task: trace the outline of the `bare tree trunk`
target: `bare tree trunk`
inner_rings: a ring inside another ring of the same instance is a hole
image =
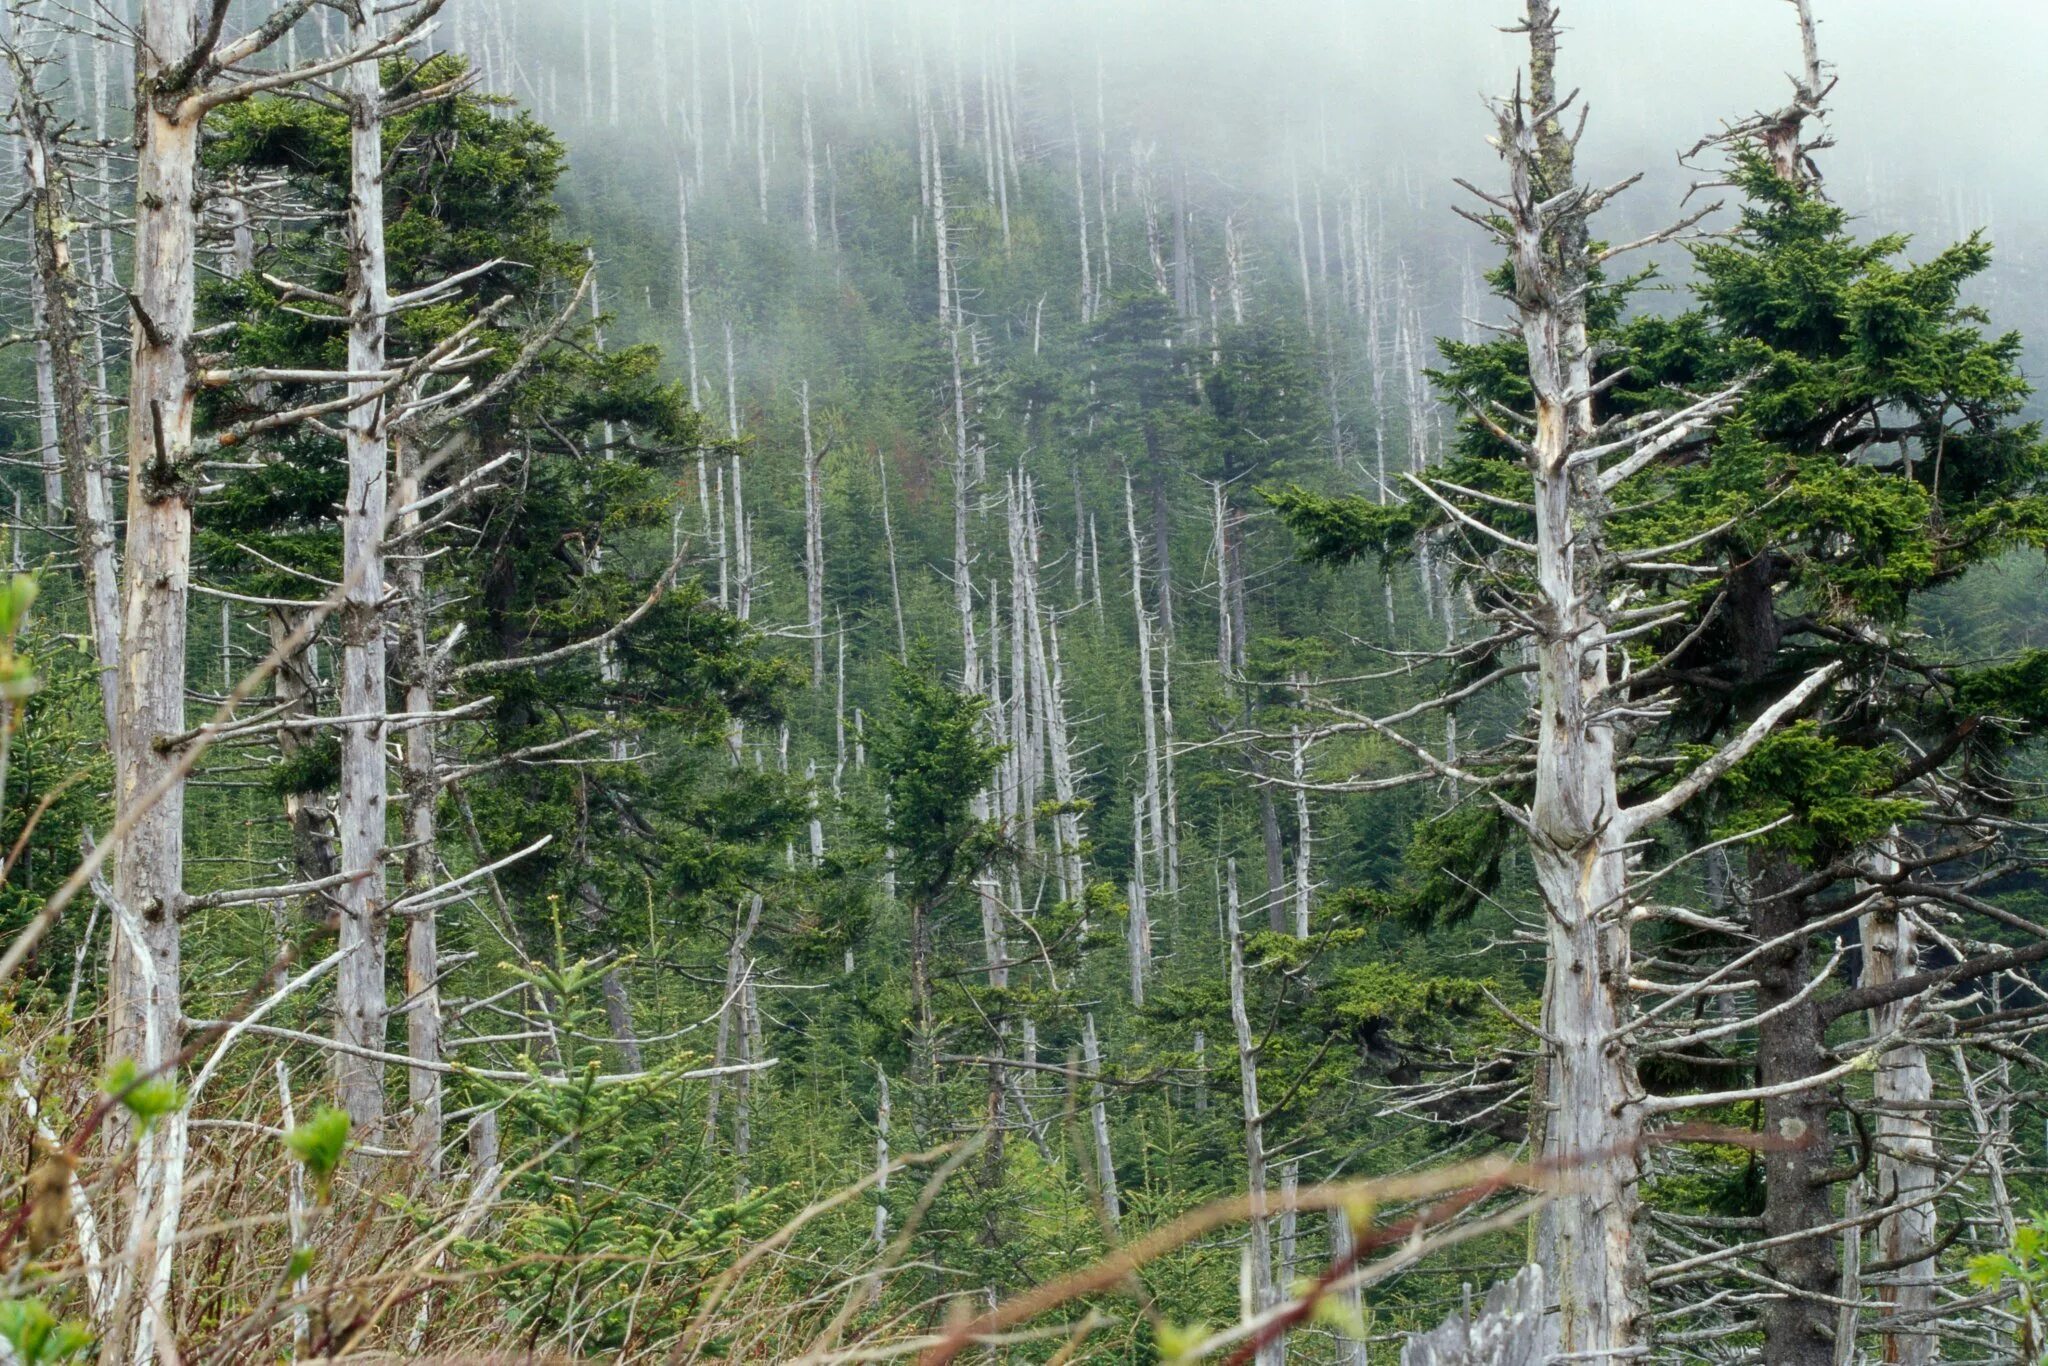
[[[116,809],[131,826],[117,853],[108,999],[108,1060],[131,1059],[144,1076],[170,1071],[182,1037],[179,913],[183,879],[185,783],[176,770],[178,756],[155,742],[183,732],[193,487],[193,395],[190,348],[196,305],[197,168],[201,112],[186,104],[193,78],[181,66],[201,38],[196,0],[143,0],[138,31],[138,90],[147,93],[137,114],[134,316],[130,387],[128,528],[114,753]],[[145,1274],[140,1255],[175,1237],[187,1123],[182,1108],[162,1118],[141,1137],[129,1244],[137,1255],[122,1273],[133,1287]],[[153,1274],[143,1296],[129,1295],[138,1316],[110,1323],[102,1354],[110,1361],[153,1361],[158,1332],[170,1332],[168,1304],[157,1301]]]
[[[301,609],[271,607],[266,612],[265,623],[272,650],[280,656],[273,680],[273,693],[282,706],[280,720],[286,723],[279,731],[278,743],[281,756],[289,761],[317,741],[313,729],[290,724],[308,721],[318,713],[319,686],[312,643],[291,651],[286,648],[303,622]],[[300,881],[322,881],[338,871],[337,832],[331,794],[324,789],[286,794],[283,803],[291,833],[294,866]],[[325,923],[332,914],[323,894],[316,894],[308,906],[308,917]]]
[[[342,959],[336,973],[336,1040],[345,1049],[384,1051],[387,1008],[385,974],[386,904],[384,865],[387,790],[385,642],[382,608],[389,451],[376,380],[353,381],[350,394],[360,401],[348,414],[346,434],[349,486],[343,511],[344,587],[339,705],[350,721],[342,726],[339,818],[343,872],[350,876],[336,891]],[[382,83],[378,63],[363,61],[350,69],[351,185],[348,229],[351,284],[348,360],[351,374],[374,375],[385,369],[389,295],[384,244]],[[339,1096],[360,1134],[374,1137],[382,1128],[385,1106],[382,1063],[338,1049],[334,1058]],[[359,2],[349,17],[349,43],[359,49],[376,37],[376,22],[368,4]]]
[[[1034,493],[1028,480],[1018,479],[1010,485],[1020,510],[1013,522],[1018,535],[1012,549],[1022,568],[1022,596],[1013,606],[1023,615],[1027,629],[1031,691],[1037,700],[1044,725],[1044,749],[1049,761],[1056,807],[1052,822],[1060,899],[1076,903],[1085,896],[1085,876],[1080,849],[1081,836],[1077,788],[1064,709],[1062,669],[1058,645],[1057,624],[1051,609],[1041,609],[1037,578],[1039,528]],[[1030,752],[1039,752],[1035,740]]]
[[[1217,663],[1227,676],[1240,665],[1240,647],[1234,636],[1236,617],[1234,609],[1233,562],[1225,491],[1222,482],[1211,484],[1213,523],[1213,540],[1217,579]]]
[[[1837,1309],[1832,1366],[1855,1366],[1861,1359],[1857,1352],[1863,1290],[1861,1270],[1864,1224],[1853,1223],[1843,1230],[1840,1260],[1840,1278],[1836,1297],[1843,1302]],[[1848,1219],[1860,1219],[1864,1209],[1868,1177],[1860,1176],[1848,1183],[1844,1201],[1844,1216]]]
[[[1138,645],[1140,697],[1144,748],[1145,775],[1143,801],[1145,818],[1149,824],[1154,848],[1163,859],[1166,846],[1165,815],[1162,794],[1161,758],[1153,679],[1152,622],[1144,604],[1142,567],[1144,555],[1137,527],[1132,480],[1127,472],[1125,481],[1127,524],[1131,546],[1132,583],[1131,587]]]
[[[1177,314],[1184,320],[1194,317],[1196,309],[1194,290],[1187,196],[1187,177],[1184,169],[1176,166],[1174,175],[1173,210],[1173,295]]]
[[[701,6],[692,6],[690,12],[690,126],[695,184],[701,188],[705,182],[706,148],[710,137],[705,106],[705,92],[707,85],[702,68]]]
[[[757,897],[750,899],[747,915],[737,926],[728,952],[727,971],[718,1019],[714,1055],[714,1067],[726,1066],[732,1041],[732,1026],[741,1014],[742,993],[752,972],[747,953],[759,921],[761,902]],[[708,1081],[705,1146],[710,1147],[716,1144],[723,1077],[715,1076]]]
[[[1291,1159],[1283,1164],[1281,1180],[1282,1204],[1276,1251],[1277,1270],[1276,1299],[1290,1294],[1296,1279],[1298,1266],[1299,1218],[1294,1204],[1299,1185],[1299,1160]]]
[[[809,85],[806,77],[802,87],[801,129],[804,160],[804,220],[809,245],[814,252],[819,248],[820,240],[817,204],[817,173]]]
[[[1012,230],[1009,200],[1009,169],[1006,163],[1008,142],[1006,112],[1004,108],[1004,83],[999,79],[991,81],[988,54],[984,45],[983,62],[983,77],[985,117],[992,120],[992,127],[988,130],[989,166],[993,195],[998,211],[1004,249],[1007,255],[1012,248]]]
[[[1562,1352],[1606,1356],[1628,1353],[1638,1341],[1645,1298],[1642,1250],[1636,1236],[1642,1098],[1632,1059],[1616,1033],[1627,1017],[1630,949],[1627,925],[1627,835],[1618,819],[1618,771],[1612,722],[1602,714],[1610,684],[1607,628],[1600,613],[1605,501],[1593,466],[1571,460],[1593,427],[1586,291],[1592,249],[1585,208],[1552,213],[1537,206],[1574,183],[1574,148],[1555,112],[1557,29],[1552,0],[1526,0],[1532,74],[1529,101],[1503,115],[1503,154],[1511,164],[1516,298],[1536,410],[1531,467],[1536,523],[1536,573],[1541,612],[1536,790],[1528,812],[1532,866],[1547,910],[1548,968],[1543,1010],[1546,1115],[1541,1116],[1541,1155],[1571,1173],[1543,1221],[1541,1248],[1558,1299]]]
[[[621,92],[618,17],[617,4],[607,5],[607,49],[608,83],[607,122],[612,127],[618,127],[621,117]]]
[[[1084,1012],[1083,1047],[1083,1062],[1091,1079],[1090,1102],[1090,1121],[1102,1215],[1113,1235],[1120,1231],[1122,1211],[1105,1100],[1105,1089],[1099,1079],[1102,1065],[1093,1011]]]
[[[814,440],[808,379],[800,383],[804,465],[805,563],[807,622],[812,644],[812,670],[811,685],[814,689],[822,687],[825,673],[824,587],[825,562],[822,523],[821,454]]]
[[[692,273],[688,183],[678,165],[678,239],[681,304],[687,366],[689,400],[693,408],[701,408],[700,366],[694,318],[694,294]],[[699,484],[700,500],[704,497],[703,456],[699,452]],[[704,521],[709,525],[708,513]]]
[[[686,354],[689,402],[692,408],[701,412],[703,405],[699,358],[694,315],[694,294],[689,217],[689,187],[682,167],[678,162],[678,220],[679,288]],[[711,505],[711,491],[705,447],[700,443],[695,454],[697,494],[703,533],[708,541],[716,540],[719,559],[720,605],[725,606],[729,589],[723,536],[716,531]],[[700,159],[699,176],[701,181],[702,132],[699,126],[696,141]],[[718,513],[724,514],[722,494]]]
[[[1247,291],[1244,279],[1245,269],[1242,245],[1234,215],[1226,215],[1225,228],[1227,292],[1234,324],[1242,327],[1246,318]]]
[[[1099,49],[1095,61],[1096,119],[1096,194],[1101,256],[1099,278],[1096,294],[1098,314],[1106,301],[1114,295],[1114,267],[1112,247],[1112,220],[1114,211],[1108,195],[1109,182],[1113,179],[1108,167],[1107,133],[1103,63]]]
[[[767,112],[768,92],[765,71],[765,45],[755,19],[754,11],[750,6],[746,13],[755,55],[755,87],[754,92],[755,136],[758,206],[761,221],[765,224],[769,219],[769,198],[770,172],[768,150],[768,117]]]
[[[2001,1247],[2013,1247],[2018,1243],[2020,1225],[2009,1177],[2008,1163],[2018,1152],[2013,1140],[2009,1076],[2011,1061],[2002,1051],[1990,1077],[1974,1077],[1963,1046],[1951,1045],[1950,1054],[1970,1112],[1973,1129],[1985,1155],[1990,1218],[1996,1225]],[[2022,1355],[2033,1352],[2042,1339],[2041,1313],[2037,1306],[2023,1308],[2021,1320],[2007,1336]],[[1983,1093],[1992,1076],[1998,1079],[1998,1089],[1988,1106]],[[1995,985],[1992,992],[1994,1008],[2004,1003]]]
[[[96,392],[87,369],[86,345],[90,336],[97,354],[97,320],[83,305],[81,284],[72,253],[71,187],[52,120],[53,113],[16,43],[10,11],[0,10],[0,37],[6,40],[5,63],[14,87],[16,123],[23,149],[23,173],[30,202],[33,288],[38,332],[39,398],[44,365],[48,367],[48,403],[45,412],[44,486],[49,512],[60,515],[65,509],[64,476],[71,480],[69,510],[82,574],[109,743],[118,739],[119,590],[108,474],[94,443]]]
[[[1880,1205],[1910,1204],[1878,1224],[1878,1258],[1899,1265],[1877,1282],[1879,1298],[1890,1307],[1877,1326],[1886,1332],[1885,1318],[1908,1318],[1916,1321],[1887,1334],[1885,1360],[1919,1366],[1935,1360],[1938,1326],[1928,1317],[1936,1302],[1934,1247],[1937,1233],[1934,1195],[1940,1180],[1929,1105],[1933,1097],[1933,1079],[1924,1048],[1915,1042],[1894,1043],[1879,1057],[1872,1083],[1876,1120],[1877,1194]],[[1858,925],[1863,951],[1862,986],[1880,986],[1915,975],[1919,970],[1918,927],[1912,915],[1889,896],[1880,896]],[[1909,998],[1868,1012],[1872,1039],[1884,1038],[1899,1029],[1913,1007]],[[1895,877],[1897,863],[1887,854],[1874,872]]]
[[[1096,514],[1091,511],[1088,516],[1087,531],[1088,554],[1092,583],[1089,600],[1094,610],[1099,628],[1105,619],[1105,607],[1102,585],[1100,543]]]
[[[745,508],[741,459],[735,449],[729,464],[732,507],[732,523],[734,611],[741,621],[750,621],[752,594],[754,584],[751,527]],[[724,326],[726,365],[728,431],[731,440],[737,443],[742,433],[736,386],[736,358],[734,334],[731,322]]]
[[[878,1085],[875,1150],[876,1164],[873,1243],[878,1247],[887,1246],[889,1214],[886,1198],[887,1180],[890,1167],[890,1139],[891,1101],[887,1074],[877,1062],[875,1066]]]
[[[904,613],[897,548],[891,512],[887,468],[888,456],[878,451],[878,468],[880,483],[880,502],[890,578],[891,599],[898,643],[899,661],[908,661],[907,630]]]
[[[1310,917],[1313,889],[1311,812],[1306,783],[1306,741],[1298,725],[1293,731],[1291,754],[1291,774],[1295,787],[1296,839],[1294,891],[1294,933],[1296,938],[1307,939],[1310,933]]]
[[[994,1016],[985,1110],[989,1136],[982,1163],[982,1186],[990,1194],[983,1235],[986,1247],[1002,1247],[1002,1204],[995,1196],[1001,1186],[1004,1170],[1007,1096],[1010,1084],[1005,1064],[1010,1022],[1005,1013]],[[993,875],[985,872],[975,878],[976,898],[981,911],[986,978],[992,997],[999,1000],[1010,984],[1009,948],[999,887]],[[978,819],[987,820],[989,816],[989,793],[978,794],[974,805]],[[999,670],[992,656],[990,692],[999,691]],[[999,708],[992,708],[990,716],[999,716]]]
[[[1228,862],[1226,893],[1230,1010],[1239,1062],[1250,1209],[1248,1258],[1249,1262],[1250,1314],[1260,1314],[1277,1302],[1272,1276],[1272,1251],[1267,1200],[1267,1176],[1264,1120],[1259,1093],[1256,1046],[1248,1011],[1244,953],[1236,864],[1234,859]],[[1257,1366],[1277,1366],[1285,1359],[1277,1342],[1260,1349]]]
[[[397,670],[404,683],[404,712],[408,718],[402,753],[403,894],[410,899],[430,890],[437,876],[436,810],[441,788],[436,770],[436,725],[425,719],[435,711],[438,691],[430,636],[431,610],[425,578],[424,547],[412,539],[419,527],[419,511],[403,513],[398,530],[406,549],[395,570],[404,607]],[[408,1092],[412,1113],[414,1161],[438,1176],[444,1128],[442,1074],[433,1069],[443,1054],[437,912],[429,905],[412,910],[406,920],[406,994],[407,1054],[418,1066],[408,1069]],[[418,457],[412,440],[397,444],[396,497],[401,508],[412,509],[422,493]]]
[[[740,133],[740,85],[737,68],[736,40],[730,3],[720,6],[723,21],[728,119],[725,151],[728,166],[732,165]]]
[[[1329,1213],[1330,1249],[1333,1264],[1341,1260],[1347,1262],[1355,1256],[1355,1240],[1349,1210],[1337,1209]],[[1335,1361],[1341,1366],[1370,1366],[1368,1344],[1364,1339],[1347,1333],[1338,1336]],[[1336,1298],[1346,1323],[1363,1323],[1363,1292],[1354,1284],[1338,1292]]]
[[[1175,725],[1172,704],[1172,675],[1171,668],[1172,638],[1169,632],[1161,637],[1160,707],[1162,772],[1164,782],[1166,847],[1165,852],[1165,887],[1169,896],[1177,896],[1180,890],[1180,859],[1175,748]]]
[[[1127,929],[1130,964],[1130,984],[1132,1004],[1137,1007],[1144,1006],[1146,985],[1151,970],[1152,948],[1152,929],[1149,910],[1144,853],[1146,798],[1141,792],[1133,797],[1133,864],[1129,890],[1129,917]]]
[[[753,1100],[755,1073],[743,1070],[735,1078],[734,1134],[733,1145],[735,1168],[733,1192],[735,1200],[743,1199],[752,1189],[750,1172]],[[756,1062],[762,1057],[757,988],[750,973],[740,990],[739,1020],[740,1062],[748,1064]],[[752,915],[758,917],[758,895]]]
[[[1296,238],[1299,271],[1303,294],[1305,328],[1311,335],[1314,331],[1314,311],[1315,297],[1308,250],[1307,233],[1302,207],[1299,168],[1295,153],[1290,149],[1289,162],[1292,215]]]
[[[1096,307],[1096,294],[1090,251],[1090,232],[1082,150],[1077,113],[1071,116],[1070,122],[1074,152],[1074,181],[1077,205],[1080,281],[1080,320],[1085,325],[1094,322]]]
[[[32,326],[36,338],[34,346],[40,465],[43,490],[43,516],[51,521],[64,514],[65,506],[62,455],[59,440],[59,402],[46,299],[46,277],[37,261],[28,274]],[[25,178],[31,169],[25,167]]]
[[[938,311],[941,324],[958,332],[958,320],[955,314],[954,282],[950,257],[951,241],[945,193],[945,168],[934,123],[927,103],[924,124],[930,167],[930,181],[934,242],[938,275]],[[957,335],[953,350],[958,351]]]
[[[1011,804],[1026,859],[1035,857],[1037,850],[1037,807],[1042,775],[1044,698],[1030,643],[1037,619],[1035,611],[1026,607],[1037,597],[1030,581],[1034,569],[1025,541],[1022,503],[1014,474],[1008,478],[1005,508],[1012,581],[1012,607],[1010,618],[1012,672],[1010,738],[1009,743],[1013,772]]]
[[[972,492],[972,471],[969,460],[969,441],[964,379],[961,365],[958,327],[952,328],[951,335],[955,451],[954,472],[954,578],[955,604],[960,622],[963,652],[962,689],[972,692],[979,688],[980,670],[974,618],[971,545],[969,535],[969,515]]]

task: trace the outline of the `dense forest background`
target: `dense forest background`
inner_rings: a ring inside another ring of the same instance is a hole
[[[139,7],[12,0],[3,420],[16,585],[0,608],[5,740],[6,1158],[20,1183],[0,1326],[17,1359],[874,1359],[968,1351],[992,1360],[1381,1361],[1533,1260],[1571,1319],[1570,1262],[1531,1192],[1627,1153],[1643,1196],[1622,1353],[1682,1361],[2019,1360],[2038,1356],[2042,1173],[2037,718],[2047,713],[2036,372],[2048,332],[2048,183],[2021,116],[2047,18],[2028,6],[1823,5],[1804,161],[1775,181],[1764,155],[1801,38],[1788,4],[1574,6],[1561,59],[1590,116],[1571,184],[1645,177],[1598,220],[1598,243],[1658,239],[1577,293],[1623,445],[1726,385],[1661,466],[1601,501],[1629,587],[1601,601],[1635,693],[1623,793],[1652,807],[1707,773],[1721,785],[1626,850],[1636,954],[1615,1045],[1668,1134],[1575,1148],[1557,1138],[1556,908],[1515,814],[1535,796],[1539,670],[1518,459],[1532,389],[1504,223],[1495,113],[1530,54],[1517,5],[976,5],[860,0],[466,0],[393,8],[223,4],[223,32],[266,41],[221,69],[142,58],[142,91],[254,82],[198,118],[185,451],[135,416],[159,324],[144,253],[152,142],[130,145]],[[136,528],[175,467],[189,526],[168,653],[136,654],[128,635],[152,608]],[[188,755],[168,893],[140,900],[148,784]],[[170,1043],[129,1021],[128,935],[171,974]],[[139,708],[151,670],[175,672],[169,720]],[[1790,621],[1760,646],[1723,599]],[[1758,604],[1735,587],[1758,564],[1785,566]],[[372,293],[363,186],[380,198]]]

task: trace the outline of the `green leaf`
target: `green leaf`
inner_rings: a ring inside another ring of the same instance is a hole
[[[76,1324],[59,1322],[40,1300],[0,1301],[0,1337],[10,1345],[20,1366],[40,1366],[72,1360],[83,1354],[93,1344],[90,1332]]]
[[[2011,1258],[2003,1254],[1987,1254],[1971,1258],[1968,1264],[1968,1274],[1972,1283],[1980,1288],[1992,1288],[2017,1275],[2018,1267]]]
[[[141,1078],[139,1066],[132,1059],[120,1059],[110,1069],[103,1089],[109,1094],[117,1097],[120,1103],[144,1129],[161,1118],[177,1111],[184,1103],[183,1091],[168,1077]]]
[[[321,1106],[311,1118],[285,1135],[284,1142],[313,1178],[317,1197],[323,1206],[329,1199],[333,1179],[347,1151],[351,1122],[347,1112],[330,1106]]]

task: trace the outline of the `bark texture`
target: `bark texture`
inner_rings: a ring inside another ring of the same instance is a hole
[[[345,955],[337,971],[336,1040],[346,1048],[384,1051],[387,1009],[385,971],[387,899],[384,872],[387,794],[384,596],[384,540],[388,493],[388,445],[384,408],[373,381],[354,381],[346,431],[349,484],[342,517],[344,590],[339,707],[349,722],[342,727],[339,820],[342,872],[349,876],[337,891],[340,945]],[[364,376],[384,371],[390,302],[384,240],[382,83],[377,62],[361,62],[349,70],[351,169],[348,231],[350,270],[349,372]],[[338,1093],[358,1132],[375,1135],[384,1123],[383,1064],[342,1050],[335,1054]],[[360,50],[376,36],[372,7],[360,0],[349,18],[350,45]]]

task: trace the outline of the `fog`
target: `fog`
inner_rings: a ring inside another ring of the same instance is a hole
[[[1487,247],[1451,210],[1456,175],[1483,185],[1497,174],[1485,101],[1511,89],[1520,56],[1512,0],[591,0],[466,0],[464,46],[516,53],[517,72],[498,83],[541,107],[583,159],[662,142],[661,165],[700,138],[729,165],[733,111],[748,119],[757,70],[769,91],[770,154],[787,180],[801,92],[807,89],[826,145],[907,137],[910,71],[922,64],[935,90],[976,101],[984,63],[1015,73],[1025,154],[1053,163],[1073,156],[1071,128],[1114,167],[1142,149],[1228,195],[1261,196],[1279,213],[1295,181],[1367,185],[1388,202],[1395,246],[1418,261],[1433,322],[1448,326],[1452,299],[1428,256],[1463,259]],[[1830,194],[1874,228],[1912,232],[1924,244],[1987,228],[2000,253],[1986,298],[2002,324],[2048,332],[2048,292],[2039,267],[2048,252],[2048,160],[2040,156],[2039,61],[2048,48],[2048,6],[2033,0],[1817,0],[1823,58],[1837,75],[1827,126],[1836,145],[1819,156]],[[1713,166],[1681,168],[1677,154],[1726,122],[1783,103],[1800,53],[1787,0],[1573,0],[1560,79],[1580,92],[1589,116],[1580,165],[1591,179],[1646,174],[1604,223],[1614,236],[1661,225]],[[857,67],[864,51],[875,97],[859,112]],[[611,85],[625,90],[614,117]]]

